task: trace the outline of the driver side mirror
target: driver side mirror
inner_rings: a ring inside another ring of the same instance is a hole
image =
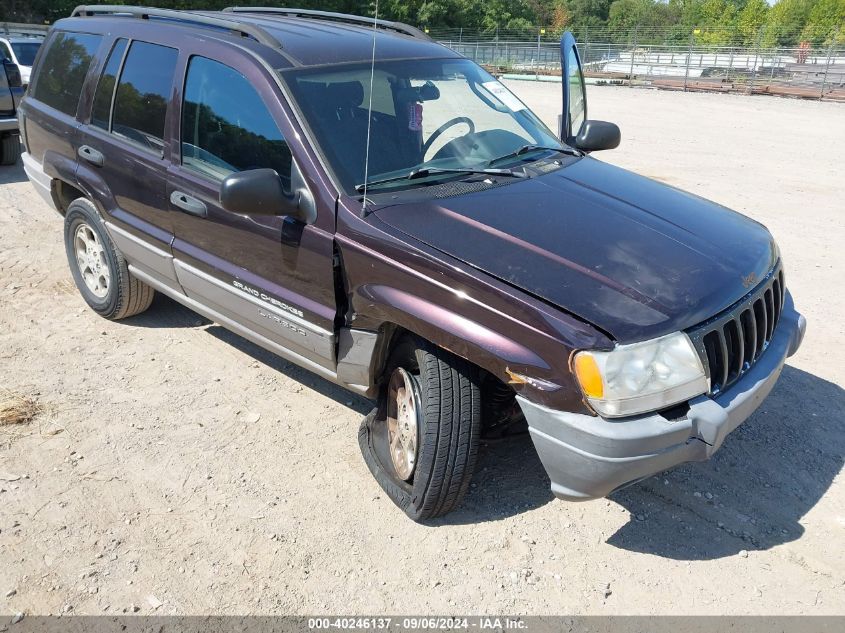
[[[585,152],[589,152],[614,149],[619,146],[621,139],[621,132],[619,128],[616,124],[604,121],[588,120],[584,122],[580,132],[575,139],[575,147]]]
[[[307,224],[313,223],[316,219],[316,210],[309,192],[302,181],[298,168],[294,164],[292,177],[293,193],[289,194],[285,192],[282,180],[275,170],[266,168],[234,172],[224,179],[220,187],[219,198],[221,206],[226,210],[238,214],[254,216],[286,216]]]
[[[3,58],[2,63],[9,87],[12,88],[22,88],[22,80],[19,67],[7,58]]]

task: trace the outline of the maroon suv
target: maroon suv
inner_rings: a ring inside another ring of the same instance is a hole
[[[584,85],[576,45],[569,34],[563,40],[564,112],[561,135],[552,132],[513,94],[483,69],[409,26],[346,15],[283,9],[230,9],[223,12],[180,12],[134,7],[82,7],[54,26],[38,56],[21,117],[25,169],[35,187],[64,218],[66,251],[76,284],[93,311],[115,320],[147,310],[157,290],[292,362],[378,402],[358,435],[367,463],[391,498],[416,521],[453,511],[468,488],[481,436],[506,434],[526,424],[557,496],[574,500],[592,499],[682,462],[707,459],[770,392],[788,356],[799,347],[806,326],[786,290],[779,249],[764,226],[720,206],[593,159],[588,152],[617,146],[620,132],[613,124],[587,120]]]

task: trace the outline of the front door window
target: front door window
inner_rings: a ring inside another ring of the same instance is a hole
[[[291,152],[282,134],[258,93],[241,73],[220,63],[206,58],[196,56],[191,59],[187,75],[182,113],[181,134],[182,165],[216,180],[222,180],[233,172],[261,168],[271,168],[277,172],[289,191],[292,161]]]

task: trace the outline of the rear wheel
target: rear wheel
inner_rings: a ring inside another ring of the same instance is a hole
[[[153,289],[131,275],[124,257],[112,242],[105,230],[96,209],[90,201],[80,198],[70,203],[65,219],[65,246],[69,264],[77,287],[85,300],[92,309],[103,317],[114,320],[130,317],[145,311],[151,304],[155,294]]]
[[[16,164],[21,155],[22,151],[19,134],[8,134],[3,136],[0,142],[0,165],[7,166]]]
[[[445,515],[458,507],[469,486],[475,466],[481,426],[481,406],[477,370],[470,364],[416,337],[407,337],[397,345],[387,366],[386,381],[379,407],[362,424],[359,439],[367,464],[388,496],[415,521],[423,521]]]

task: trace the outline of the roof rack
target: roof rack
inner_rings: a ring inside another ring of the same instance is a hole
[[[394,31],[402,34],[411,36],[417,39],[431,40],[431,38],[420,30],[414,27],[403,23],[333,12],[290,8],[246,7],[236,7],[222,9],[227,13],[242,13],[263,14],[340,22],[370,26],[374,25],[382,29]]]
[[[7,37],[13,36],[36,37],[44,37],[50,27],[43,25],[23,24],[17,23],[3,22],[0,26],[0,35],[4,35]]]
[[[70,17],[87,17],[101,15],[107,15],[129,17],[143,19],[157,18],[224,29],[243,37],[250,37],[261,43],[274,48],[281,48],[281,43],[263,28],[253,25],[245,24],[236,20],[214,17],[190,12],[146,7],[110,5],[79,5],[73,11]]]

